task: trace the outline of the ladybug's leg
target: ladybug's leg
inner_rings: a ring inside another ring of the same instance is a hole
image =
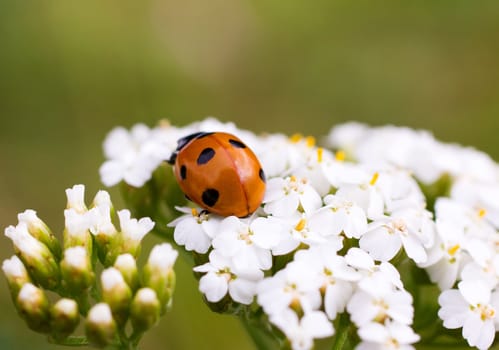
[[[177,152],[173,152],[169,159],[165,161],[171,165],[174,165],[177,157]]]

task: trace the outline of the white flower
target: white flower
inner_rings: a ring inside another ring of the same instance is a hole
[[[64,210],[66,232],[69,236],[73,237],[77,240],[85,241],[91,225],[90,216],[87,211],[83,212],[79,212],[72,208]]]
[[[461,281],[458,285],[458,290],[454,289],[443,291],[438,300],[441,307],[437,315],[443,320],[444,327],[451,329],[462,328],[463,337],[467,340],[470,346],[475,346],[480,349],[487,349],[492,343],[495,336],[496,326],[498,322],[496,313],[499,307],[499,292],[491,293],[490,287],[485,283],[479,280]]]
[[[334,329],[324,313],[320,311],[313,311],[305,313],[303,317],[299,319],[295,312],[289,309],[285,309],[281,313],[272,315],[270,321],[278,327],[284,333],[291,343],[292,349],[295,350],[308,350],[313,348],[313,342],[315,338],[324,338],[334,334]]]
[[[403,246],[408,256],[417,263],[424,263],[427,259],[427,254],[425,248],[433,245],[434,236],[433,227],[431,224],[430,213],[423,210],[411,209],[404,209],[393,213],[390,217],[379,219],[370,225],[371,229],[360,238],[359,244],[361,248],[367,251],[375,260],[387,261],[392,259]]]
[[[143,124],[136,124],[129,132],[125,129],[121,127],[116,128],[108,134],[104,143],[104,152],[108,160],[103,164],[99,170],[102,182],[107,186],[112,186],[123,180],[127,183],[135,187],[140,187],[151,178],[153,171],[160,165],[162,161],[167,160],[176,146],[176,141],[181,135],[179,131],[175,128],[167,126],[154,129],[149,128]]]
[[[50,231],[46,224],[40,219],[38,217],[35,210],[26,210],[22,213],[18,213],[18,218],[19,222],[23,222],[27,225],[29,233],[33,234],[32,232],[38,231],[42,231],[47,234],[50,234]]]
[[[300,246],[302,243],[308,246],[328,243],[341,245],[341,238],[332,234],[324,224],[328,223],[323,220],[322,216],[313,216],[308,219],[305,213],[301,214],[301,215],[297,213],[291,217],[280,219],[276,218],[272,220],[276,222],[280,222],[280,226],[278,231],[279,235],[279,240],[277,244],[272,247],[272,255],[282,255],[290,253]]]
[[[91,233],[96,236],[102,235],[108,237],[115,235],[117,231],[111,219],[111,206],[106,203],[101,203],[94,207],[87,212],[88,224],[88,228]]]
[[[209,262],[203,265],[195,267],[193,271],[207,273],[200,278],[199,287],[200,291],[205,295],[207,300],[211,302],[218,302],[228,293],[234,301],[244,304],[251,304],[256,293],[256,285],[263,277],[263,271],[256,269],[240,269],[235,266],[230,259],[223,256],[215,250],[209,254]]]
[[[336,193],[334,194],[338,197],[351,202],[363,209],[369,219],[374,220],[383,217],[385,206],[383,195],[376,184],[379,177],[379,172],[375,172],[369,177],[362,176],[363,180],[359,182],[352,183],[340,184]]]
[[[306,147],[301,148],[295,147],[295,149],[289,149],[290,152],[294,151],[302,158],[298,164],[289,171],[299,178],[306,178],[319,195],[324,196],[329,192],[331,185],[327,176],[324,170],[324,164],[333,161],[334,156],[330,151],[323,148],[314,147],[310,145],[306,145]]]
[[[351,266],[357,269],[363,276],[357,284],[361,290],[376,297],[380,297],[396,289],[403,290],[403,285],[398,270],[393,265],[388,262],[382,262],[377,266],[371,256],[366,252],[358,248],[354,248],[350,248],[345,257],[345,261]]]
[[[487,243],[477,239],[473,239],[466,243],[466,249],[472,258],[473,260],[465,265],[461,273],[461,280],[480,280],[487,284],[490,288],[494,288],[499,282],[499,255],[496,253],[495,248],[492,244],[487,244]]]
[[[261,138],[260,140],[260,145],[253,149],[264,169],[267,178],[271,178],[279,176],[284,176],[289,170],[291,166],[291,162],[290,158],[291,154],[294,150],[293,144],[289,140],[289,138],[281,134],[272,134]]]
[[[5,236],[11,239],[16,249],[20,251],[21,255],[26,258],[38,262],[45,261],[48,257],[52,257],[52,255],[46,246],[29,234],[27,226],[24,222],[20,222],[15,226],[10,226],[5,229]]]
[[[378,291],[371,291],[367,292],[363,290],[358,290],[351,298],[346,306],[353,322],[359,327],[361,327],[371,322],[384,322],[387,318],[407,325],[412,324],[413,314],[412,298],[411,294],[403,290],[393,290],[387,291],[381,295]]]
[[[167,243],[162,243],[153,247],[150,253],[148,260],[148,264],[152,266],[154,270],[163,271],[169,271],[173,266],[178,256],[178,252],[174,249],[173,249],[171,245]]]
[[[78,184],[69,189],[66,189],[67,203],[67,209],[73,209],[79,213],[83,213],[87,211],[87,209],[84,200],[84,196],[85,186],[81,184]]]
[[[429,274],[431,280],[437,283],[442,290],[447,289],[452,287],[457,279],[464,265],[471,259],[466,249],[471,238],[488,237],[492,234],[487,231],[491,228],[479,218],[479,213],[468,208],[464,205],[448,198],[438,198],[435,204],[437,240],[433,247],[428,252],[428,260],[419,266],[425,267]]]
[[[411,350],[415,348],[409,344],[419,341],[420,337],[414,332],[412,328],[406,325],[395,322],[387,322],[384,324],[374,323],[369,323],[363,326],[358,330],[358,334],[362,341],[356,348],[356,350]]]
[[[285,178],[273,178],[268,181],[266,190],[263,202],[265,203],[264,207],[264,211],[269,214],[280,217],[287,217],[293,215],[301,207],[305,213],[309,214],[321,207],[322,201],[316,190],[310,185],[306,179],[300,179],[294,176]]]
[[[234,266],[240,269],[245,269],[256,268],[264,270],[269,270],[272,266],[272,257],[270,248],[278,243],[279,238],[277,228],[277,224],[266,218],[258,218],[249,223],[234,216],[230,216],[221,221],[219,232],[213,240],[212,245],[221,255],[232,259]]]
[[[322,286],[322,281],[321,277],[310,272],[309,266],[303,262],[293,261],[283,269],[277,272],[274,276],[266,278],[258,284],[258,296],[257,301],[269,315],[277,314],[289,307],[301,309],[306,312],[318,309],[321,303],[320,287]]]
[[[185,247],[186,251],[194,251],[203,254],[207,252],[211,245],[212,239],[218,230],[221,218],[198,208],[176,207],[177,210],[184,213],[183,215],[168,224],[169,227],[174,227],[174,239],[177,244]]]
[[[418,184],[407,170],[392,168],[388,168],[378,172],[379,175],[375,181],[376,187],[381,195],[382,195],[385,207],[385,212],[391,213],[405,209],[413,208],[414,209],[424,208],[426,205],[426,200]]]
[[[337,314],[343,312],[346,305],[353,293],[353,286],[352,282],[359,280],[361,276],[357,271],[348,265],[343,257],[335,254],[340,247],[322,245],[299,251],[295,254],[294,260],[299,261],[307,266],[310,274],[314,274],[322,280],[320,289],[324,297],[324,305],[325,311],[329,319],[334,320]]]
[[[330,230],[333,234],[338,235],[343,232],[347,238],[353,238],[351,237],[359,238],[367,229],[367,218],[364,210],[351,201],[334,195],[329,195],[324,198],[326,205],[314,214],[314,217],[321,215],[324,221],[321,225],[324,231],[326,229]]]
[[[145,235],[152,230],[155,224],[150,218],[146,217],[142,218],[139,220],[135,219],[131,219],[131,214],[129,210],[124,209],[117,212],[118,217],[120,222],[121,234],[124,236],[125,240],[128,240],[139,243]]]

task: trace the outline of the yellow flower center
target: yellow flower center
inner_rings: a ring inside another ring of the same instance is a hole
[[[306,219],[302,218],[297,224],[295,227],[296,232],[297,231],[300,231],[304,229],[306,225]]]
[[[191,213],[193,217],[197,217],[199,214],[196,208],[191,208]]]
[[[306,142],[307,147],[314,147],[316,142],[315,137],[311,136],[307,136],[305,140]]]
[[[321,163],[323,159],[323,148],[319,147],[318,149],[317,147],[317,159],[318,163]]]
[[[460,245],[458,244],[455,245],[447,249],[447,253],[451,256],[454,256],[460,248]]]
[[[346,159],[346,155],[344,151],[340,150],[336,151],[335,155],[335,159],[340,162],[345,160]]]
[[[478,216],[480,219],[484,218],[487,213],[486,209],[482,208],[481,207],[478,211]]]
[[[379,173],[377,172],[375,172],[372,177],[369,183],[372,186],[374,186],[376,183],[379,177]]]

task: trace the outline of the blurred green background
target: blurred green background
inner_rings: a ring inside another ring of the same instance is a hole
[[[16,213],[32,207],[56,232],[63,228],[64,189],[76,183],[86,183],[88,199],[101,187],[97,170],[103,160],[101,145],[106,133],[117,125],[130,126],[139,121],[153,126],[161,117],[182,125],[211,115],[252,130],[323,135],[337,122],[357,120],[379,125],[390,123],[428,129],[441,139],[475,146],[499,160],[499,4],[498,0],[482,1],[338,1],[214,0],[16,1],[2,0],[0,6],[0,221],[2,228],[17,222]],[[189,266],[180,262],[177,266],[178,284],[174,308],[143,341],[143,349],[252,349],[251,345],[237,320],[213,314],[203,305]],[[0,278],[0,349],[51,349],[42,336],[29,331],[17,316],[8,296],[5,280]],[[0,259],[12,255],[11,241],[1,238]],[[122,208],[117,190],[113,188],[111,193],[118,208]]]

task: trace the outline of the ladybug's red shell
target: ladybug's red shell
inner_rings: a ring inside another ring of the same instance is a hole
[[[228,133],[217,132],[213,133],[199,133],[188,136],[179,140],[177,152],[174,156],[175,175],[182,190],[188,198],[210,212],[223,216],[234,215],[240,217],[248,216],[260,206],[265,192],[265,175],[255,154],[237,137]]]

